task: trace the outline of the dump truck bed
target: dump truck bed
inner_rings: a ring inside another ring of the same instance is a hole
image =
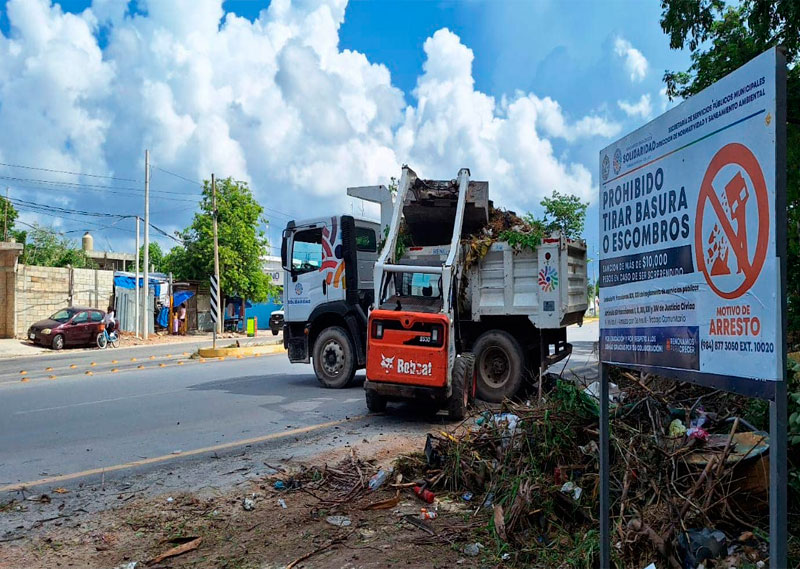
[[[545,238],[536,251],[515,249],[506,242],[496,242],[491,245],[487,254],[474,265],[464,269],[466,277],[459,282],[464,288],[459,296],[459,309],[462,319],[467,318],[477,322],[487,317],[510,316],[526,316],[537,328],[554,329],[582,321],[583,316],[588,307],[586,247],[582,241],[569,240],[562,237]],[[411,247],[399,264],[431,266],[442,263],[449,253],[449,245]]]
[[[586,247],[584,243],[563,238],[548,238],[535,251],[525,250],[517,251],[506,242],[495,242],[480,262],[466,271],[467,291],[465,297],[466,305],[461,317],[470,314],[473,321],[480,321],[483,317],[525,315],[536,327],[544,329],[558,328],[581,321],[588,306],[587,297],[587,278]]]

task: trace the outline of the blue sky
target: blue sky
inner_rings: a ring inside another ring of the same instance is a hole
[[[357,145],[359,156],[374,155],[385,162],[374,174],[384,180],[389,166],[408,160],[429,175],[440,175],[431,153],[441,152],[442,175],[455,176],[455,165],[471,166],[474,176],[489,179],[493,194],[519,210],[538,208],[538,200],[552,189],[581,191],[591,199],[587,186],[597,187],[597,158],[599,150],[663,111],[661,78],[666,69],[685,69],[689,62],[688,53],[671,51],[659,25],[659,2],[519,1],[489,2],[355,1],[346,5],[342,24],[335,31],[339,57],[346,49],[363,55],[370,64],[378,64],[390,72],[389,80],[365,78],[365,82],[390,83],[344,111],[351,124],[359,124],[358,114],[387,108],[385,124],[362,129],[348,145],[328,146],[340,133],[314,129],[336,113],[336,109],[304,115],[303,102],[317,107],[314,97],[289,91],[281,72],[274,75],[285,100],[291,100],[303,127],[307,157],[278,176],[274,166],[262,173],[252,157],[258,155],[274,133],[248,133],[237,121],[248,106],[233,93],[223,120],[227,128],[233,149],[221,158],[187,135],[187,152],[173,141],[163,144],[172,151],[168,159],[160,150],[158,161],[166,168],[197,180],[205,171],[196,164],[241,163],[238,175],[250,180],[261,200],[284,212],[321,214],[348,205],[342,185],[379,182],[346,178],[365,170],[363,165],[342,171],[339,190],[320,181],[318,155],[328,160]],[[66,141],[47,153],[39,153],[38,165],[68,164],[82,172],[112,170],[115,174],[140,171],[140,159],[130,160],[107,130],[125,120],[130,136],[152,146],[182,123],[172,115],[191,118],[198,133],[203,119],[192,108],[196,101],[182,101],[186,90],[175,83],[166,63],[152,70],[120,49],[124,28],[137,28],[142,36],[146,19],[157,21],[169,31],[182,25],[181,17],[162,7],[156,15],[141,2],[128,4],[127,15],[102,22],[91,30],[104,63],[113,61],[110,71],[98,70],[96,83],[84,87],[88,93],[103,93],[100,107],[115,117],[103,132],[104,144],[81,150],[75,136],[59,131]],[[463,119],[448,114],[446,100],[435,103],[431,80],[442,81],[453,72],[474,80],[466,112],[491,97],[493,109],[481,128],[472,133],[469,125],[481,116],[465,118],[441,149],[429,135]],[[129,105],[120,105],[119,94],[139,84],[124,77],[129,74],[158,83],[163,75],[175,110],[154,126],[134,117]],[[515,126],[512,105],[522,97],[536,108],[520,116],[537,117],[530,157],[514,147]],[[255,23],[270,2],[227,0],[223,10]],[[21,154],[15,149],[18,138],[0,135],[0,154],[6,163],[25,164],[32,160],[30,152]],[[0,1],[0,34],[22,43],[30,42],[32,32],[12,29],[6,0]],[[192,211],[161,216],[160,223],[171,230],[188,224]],[[98,1],[61,1],[64,12],[79,13],[88,8],[99,14]],[[597,241],[597,208],[591,207],[585,235],[592,249]],[[192,59],[190,32],[174,30],[175,44],[185,45],[188,59]],[[322,48],[314,45],[323,72],[341,74],[341,69],[331,69]],[[496,128],[503,130],[492,143],[473,144],[472,135],[481,139]],[[314,1],[302,2],[291,9],[303,16],[317,7]],[[345,85],[340,91],[339,107],[346,106],[355,87]],[[297,204],[297,190],[314,199],[308,207]],[[552,167],[530,166],[542,151]],[[273,114],[255,118],[252,111],[246,121],[276,121]],[[422,76],[428,79],[420,101],[416,88]],[[179,180],[164,180],[164,188],[180,190]],[[116,235],[110,240],[119,248],[127,248],[127,241]],[[41,116],[50,116],[52,102],[42,102]],[[33,147],[40,143],[29,133],[19,133]],[[469,49],[474,57],[465,72],[464,62]],[[271,226],[281,226],[286,217],[275,217]],[[509,168],[493,169],[496,162],[509,162]],[[78,199],[67,202],[72,206],[89,207]],[[290,67],[308,64],[301,55]],[[0,63],[0,95],[4,86],[3,68]],[[453,33],[432,38],[443,27]],[[86,95],[75,99],[75,106],[85,105]],[[102,160],[91,160],[91,151],[103,154]],[[7,76],[5,87],[11,89],[13,77]],[[446,61],[446,71],[434,61]],[[242,74],[254,68],[243,64]],[[216,22],[221,34],[226,24]],[[243,59],[252,55],[243,47]],[[560,188],[559,175],[566,177]]]

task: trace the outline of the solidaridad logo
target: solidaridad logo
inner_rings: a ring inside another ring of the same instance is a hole
[[[303,287],[301,283],[297,283],[295,287],[296,296],[297,295],[302,295],[303,291]]]
[[[538,282],[541,289],[545,292],[552,292],[558,285],[558,274],[556,270],[548,264],[539,271]]]
[[[601,172],[603,181],[606,181],[608,179],[610,167],[610,161],[607,153],[603,158],[601,168]]]
[[[622,165],[622,155],[621,151],[618,147],[614,152],[613,166],[615,175],[619,173],[621,169]]]

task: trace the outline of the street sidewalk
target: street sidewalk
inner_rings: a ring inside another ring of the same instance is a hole
[[[122,335],[122,348],[141,348],[188,344],[211,343],[213,337],[211,333],[202,333],[183,336],[163,335],[151,335],[146,341],[128,334]],[[58,352],[51,349],[38,346],[19,338],[12,339],[0,339],[0,360],[41,355],[45,354],[52,355],[96,350],[96,346],[88,346],[84,348],[72,348]],[[217,337],[218,346],[226,347],[238,341],[243,345],[262,344],[282,344],[282,334],[274,336],[267,330],[253,338],[240,334],[226,333]]]

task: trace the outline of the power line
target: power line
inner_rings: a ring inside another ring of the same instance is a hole
[[[84,191],[95,192],[105,194],[111,194],[137,198],[141,198],[141,191],[134,189],[131,190],[136,193],[118,191],[79,187],[48,187],[34,186],[19,184],[13,184],[11,188],[19,188],[30,189],[40,191]],[[197,200],[163,195],[152,195],[151,199],[178,201],[197,203]]]
[[[135,192],[143,192],[140,188],[125,187],[96,184],[84,184],[73,182],[27,178],[4,176],[0,175],[0,179],[15,181],[19,181],[43,184],[83,188],[98,188],[116,190],[123,190]],[[201,194],[189,194],[185,192],[174,192],[166,190],[153,190],[163,194],[170,194],[174,195],[203,197]]]
[[[56,206],[23,200],[16,198],[8,198],[12,203],[51,212],[67,213],[95,217],[131,218],[136,216],[130,215],[113,214],[102,212],[93,212],[85,210],[81,210]]]
[[[176,173],[169,171],[158,166],[150,166],[167,174],[183,180],[197,185],[204,188],[204,184],[188,178]]]
[[[140,180],[103,175],[75,172],[39,167],[5,163],[0,162],[0,166],[5,166],[14,168],[18,168],[66,174],[89,177],[109,179],[122,181],[137,182]]]
[[[149,223],[150,227],[154,229],[158,232],[167,237],[182,245],[183,245],[183,241],[170,234],[164,230],[156,226],[152,223]]]

